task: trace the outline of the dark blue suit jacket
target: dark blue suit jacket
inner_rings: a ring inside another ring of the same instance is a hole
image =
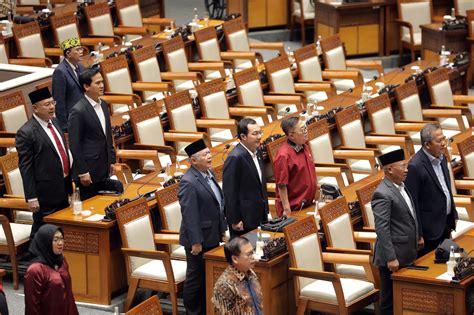
[[[220,209],[219,203],[214,194],[211,188],[207,182],[196,168],[190,167],[181,180],[178,193],[178,197],[181,209],[182,219],[180,230],[180,244],[189,249],[195,244],[201,243],[203,248],[218,246],[222,234],[227,230],[223,212]],[[219,188],[217,181],[215,183]]]
[[[56,106],[56,117],[58,120],[63,131],[67,131],[68,117],[72,107],[84,96],[83,90],[79,83],[78,79],[69,63],[64,59],[53,72],[52,85],[52,93],[53,97],[57,103]],[[79,71],[81,72],[86,69],[79,63]]]
[[[412,196],[415,207],[419,212],[420,223],[422,228],[422,236],[428,240],[435,240],[441,237],[445,229],[446,223],[446,197],[444,193],[428,157],[421,148],[413,157],[410,162],[408,168],[408,175],[405,183]],[[448,224],[450,229],[455,230],[455,221],[457,218],[457,214],[451,190],[451,181],[446,159],[445,157],[441,164],[446,184],[450,192],[451,204],[451,211],[453,214]]]

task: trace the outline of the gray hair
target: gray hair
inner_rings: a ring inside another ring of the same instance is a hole
[[[434,131],[441,129],[441,127],[439,124],[433,123],[429,123],[424,126],[420,132],[421,142],[424,147],[426,142],[427,143],[428,143],[432,141],[433,137],[432,135]]]

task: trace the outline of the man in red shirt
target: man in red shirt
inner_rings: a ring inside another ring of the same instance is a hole
[[[279,216],[283,215],[288,216],[292,211],[299,210],[311,204],[314,200],[319,198],[319,191],[313,159],[310,152],[310,149],[306,143],[308,138],[308,132],[305,122],[296,117],[290,117],[282,120],[281,127],[289,140],[281,146],[277,153],[274,163],[274,174],[277,187],[277,209]]]

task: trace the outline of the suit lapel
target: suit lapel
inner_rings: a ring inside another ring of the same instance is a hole
[[[60,157],[57,151],[54,146],[54,145],[49,137],[46,132],[37,120],[33,116],[33,120],[35,132],[37,134],[41,137],[43,142],[48,144],[48,145],[53,152],[56,157],[58,158],[59,162],[61,162]]]
[[[423,158],[422,161],[425,168],[432,178],[439,190],[444,193],[440,183],[431,163],[429,160],[428,156],[423,152],[421,153]]]
[[[259,183],[261,183],[258,173],[258,171],[253,160],[253,159],[247,150],[247,148],[246,150],[240,142],[237,146],[238,148],[242,153],[249,166],[252,170],[252,172],[254,175],[254,176]],[[260,160],[259,163],[260,165]]]
[[[81,87],[77,76],[76,75],[74,70],[71,66],[68,61],[64,60],[64,62],[66,69],[68,73],[76,84],[80,87]]]
[[[393,183],[392,183],[388,180],[386,180],[386,184],[393,194],[398,197],[398,198],[405,206],[405,208],[413,219],[416,220],[414,217],[414,213],[411,212],[409,206],[402,195],[399,189],[396,188]],[[412,206],[413,206],[413,202],[412,202]],[[413,211],[415,211],[414,208]],[[411,199],[411,196],[410,199],[412,201]],[[405,191],[407,191],[406,189]]]
[[[102,126],[100,122],[99,118],[95,110],[92,106],[90,102],[84,97],[84,98],[83,102],[86,110],[94,121],[99,129],[101,134],[105,136],[104,132],[103,131]],[[105,113],[104,114],[105,116]]]
[[[203,177],[202,175],[196,168],[192,167],[190,168],[196,178],[201,184],[208,192],[215,201],[216,201],[217,205],[219,205],[219,201],[216,198],[216,197],[209,184]]]

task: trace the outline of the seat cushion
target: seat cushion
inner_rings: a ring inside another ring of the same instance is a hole
[[[451,236],[454,240],[455,239],[463,234],[468,231],[474,228],[474,222],[466,221],[462,220],[458,220],[456,224],[456,230],[451,233]]]
[[[152,260],[148,262],[137,268],[132,272],[132,276],[154,280],[167,281],[166,272],[162,261],[158,260]],[[171,263],[175,280],[175,282],[181,282],[185,280],[186,272],[186,267],[187,265],[185,261],[177,260],[171,260]]]
[[[317,103],[328,99],[326,92],[305,92],[305,94],[309,103]]]
[[[413,34],[414,40],[414,44],[417,45],[421,45],[422,39],[422,35],[420,31],[419,33],[415,33]],[[404,34],[402,38],[402,41],[409,43],[411,43],[410,34],[408,33],[409,34]]]
[[[461,129],[457,122],[456,118],[440,118],[439,121],[442,128],[443,129],[459,130]],[[469,125],[469,123],[466,116],[464,115],[462,116],[464,125],[468,127]],[[446,130],[443,130],[443,134],[444,132]]]
[[[332,81],[338,93],[347,91],[347,90],[355,87],[355,85],[353,81],[348,79],[344,79],[338,80],[336,79]]]
[[[449,80],[446,80],[432,86],[432,103],[438,105],[449,106],[453,106],[454,104],[452,91]]]
[[[370,173],[373,171],[369,161],[367,160],[348,160],[351,170],[353,170],[355,172]]]
[[[350,276],[363,279],[366,279],[366,275],[365,270],[363,266],[344,264],[336,264],[336,271],[338,274]]]
[[[10,223],[13,238],[15,245],[19,245],[29,240],[30,235],[32,226],[28,224],[24,224]],[[3,228],[0,227],[0,244],[2,245],[6,245],[7,243],[6,237]]]
[[[129,26],[142,27],[143,25],[142,23],[140,9],[138,4],[136,4],[120,9],[120,12],[122,20],[122,24],[125,26]]]
[[[170,255],[174,258],[185,259],[186,257],[185,249],[184,246],[178,245],[171,245],[171,253]]]
[[[456,210],[458,214],[458,219],[461,220],[465,221],[469,221],[469,217],[466,208],[462,207],[456,207]]]
[[[15,221],[18,222],[32,224],[33,222],[33,213],[29,211],[16,211],[15,217]]]
[[[185,80],[187,81],[179,80],[173,80],[174,85],[177,92],[187,90],[193,89],[195,88],[194,84],[192,80]]]
[[[233,138],[232,132],[228,129],[222,129],[212,128],[211,127],[210,132],[211,141],[218,142],[224,142],[229,140]]]
[[[301,296],[322,302],[337,303],[337,299],[333,284],[329,281],[320,280],[316,280],[301,289]],[[372,283],[361,280],[346,278],[341,278],[340,280],[346,304],[350,303],[370,292],[375,289]]]
[[[420,25],[429,24],[431,23],[431,9],[430,11],[431,2],[425,2],[400,3],[400,12],[401,20],[406,21],[412,24],[413,28],[413,32],[416,34],[420,34],[420,39],[419,43],[421,43],[421,30]],[[404,36],[410,33],[408,27],[403,27],[402,30]]]

